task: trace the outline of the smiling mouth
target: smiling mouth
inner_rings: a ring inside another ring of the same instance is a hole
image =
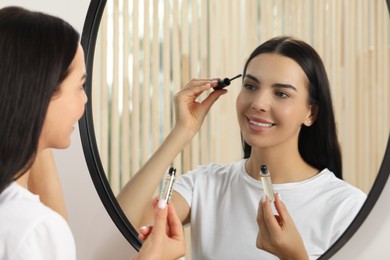
[[[249,119],[249,123],[253,125],[261,127],[265,127],[269,128],[273,126],[275,124],[269,123],[261,123],[256,121],[250,120]]]

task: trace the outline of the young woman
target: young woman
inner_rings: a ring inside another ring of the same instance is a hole
[[[328,79],[321,58],[310,45],[291,37],[276,37],[264,43],[254,50],[244,67],[242,87],[236,103],[237,115],[244,145],[244,159],[227,165],[211,164],[200,167],[182,176],[176,183],[172,201],[183,224],[191,223],[192,259],[275,259],[280,258],[299,259],[316,258],[326,251],[344,231],[358,212],[366,197],[364,193],[341,180],[342,175],[341,158]],[[176,156],[190,141],[200,128],[203,121],[211,106],[226,90],[212,91],[203,102],[196,99],[202,94],[218,84],[212,80],[193,80],[175,96],[176,122],[174,128],[153,156],[125,187],[117,198],[133,225],[138,226],[150,224],[152,220],[148,203],[166,170]],[[260,180],[259,169],[264,164],[268,166],[276,195],[275,208],[271,207],[269,200],[264,194],[264,187]]]
[[[0,259],[14,260],[19,259],[76,259],[75,245],[71,231],[65,219],[66,214],[60,185],[52,157],[50,148],[66,149],[70,144],[70,137],[75,125],[82,115],[87,99],[84,91],[85,73],[84,55],[79,40],[79,35],[69,24],[58,18],[38,12],[33,12],[17,7],[0,8],[0,116],[1,120],[0,131]],[[171,227],[169,236],[166,229],[158,228],[149,235],[150,241],[145,242],[147,247],[138,258],[144,259],[164,248],[170,249],[162,259],[170,259],[184,254],[184,238],[177,228]],[[168,212],[164,203],[155,209],[157,222],[169,227],[175,224],[175,213],[172,209]]]
[[[73,126],[83,114],[87,99],[83,89],[85,72],[83,51],[79,44],[79,35],[71,26],[56,18],[38,13],[31,12],[14,7],[0,9],[0,59],[2,63],[0,67],[0,116],[2,120],[0,135],[0,201],[0,237],[1,241],[0,259],[75,259],[75,246],[71,232],[63,217],[40,202],[39,197],[28,190],[28,184],[31,184],[30,188],[44,190],[46,185],[50,185],[55,175],[34,172],[31,176],[29,170],[37,157],[48,159],[48,148],[66,148],[70,143],[70,136],[73,130]],[[39,178],[48,175],[39,182]]]

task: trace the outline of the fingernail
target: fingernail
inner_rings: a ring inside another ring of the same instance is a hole
[[[283,201],[281,196],[278,192],[277,195],[278,196],[280,201]]]
[[[160,199],[158,202],[158,203],[157,207],[161,209],[164,209],[167,205],[167,203],[165,199]]]
[[[144,230],[148,228],[147,226],[144,226],[140,227],[140,230]]]

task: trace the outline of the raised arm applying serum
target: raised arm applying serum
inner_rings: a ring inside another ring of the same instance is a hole
[[[242,74],[238,74],[238,75],[230,79],[228,78],[224,78],[223,80],[219,80],[218,83],[219,84],[215,87],[212,88],[215,90],[219,90],[224,88],[230,85],[232,80],[236,79],[242,76]]]
[[[261,181],[263,184],[265,194],[267,195],[271,203],[273,203],[275,199],[274,198],[274,194],[271,180],[270,173],[266,165],[261,165],[260,168],[260,173]]]
[[[170,167],[168,173],[168,174],[164,180],[160,195],[160,199],[162,199],[166,200],[167,204],[169,204],[172,194],[173,189],[173,185],[175,181],[175,178],[176,168],[172,167]]]

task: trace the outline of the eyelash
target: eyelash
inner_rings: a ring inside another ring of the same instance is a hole
[[[252,84],[248,83],[244,83],[243,86],[245,89],[252,90],[252,91],[257,89],[257,87]]]
[[[286,98],[290,97],[288,96],[290,95],[282,91],[277,91],[275,92],[276,96],[277,96],[283,99]]]
[[[275,91],[275,95],[280,98],[283,99],[290,97],[291,96],[287,93],[282,91],[276,90]],[[250,91],[256,91],[254,90],[258,89],[258,87],[252,84],[248,83],[244,83],[243,86],[246,89]]]

